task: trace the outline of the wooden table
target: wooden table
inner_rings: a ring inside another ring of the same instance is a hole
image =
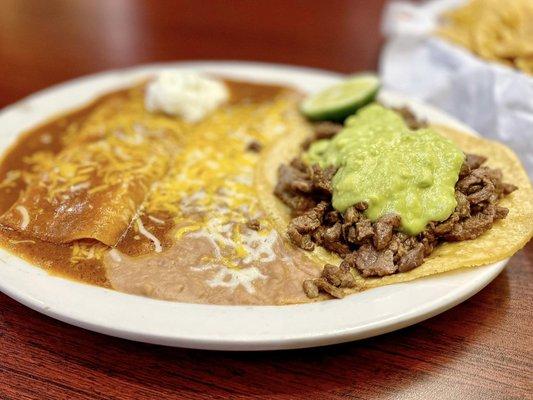
[[[531,243],[513,258],[507,269],[485,289],[469,300],[447,312],[410,328],[364,341],[308,350],[261,353],[221,353],[166,348],[121,340],[75,328],[29,310],[4,295],[0,295],[0,399],[248,399],[488,399],[533,398],[533,344],[532,339],[533,247]],[[153,61],[191,59],[244,59],[305,65],[346,72],[376,68],[381,39],[378,25],[384,0],[268,1],[230,1],[53,0],[3,0],[0,4],[0,106],[4,106],[49,85],[84,74]]]

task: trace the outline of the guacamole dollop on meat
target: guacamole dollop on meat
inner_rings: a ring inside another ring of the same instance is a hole
[[[334,167],[338,169],[332,179],[332,205],[338,212],[343,212],[355,204],[363,202],[369,206],[364,213],[372,222],[387,214],[398,214],[401,218],[401,230],[410,235],[415,235],[423,231],[430,221],[444,221],[451,215],[457,205],[455,197],[455,185],[458,179],[460,170],[465,158],[464,153],[450,140],[438,134],[430,128],[411,130],[399,114],[378,104],[373,104],[364,108],[346,121],[344,129],[332,139],[319,140],[313,143],[303,158],[307,164],[318,164],[322,168]]]

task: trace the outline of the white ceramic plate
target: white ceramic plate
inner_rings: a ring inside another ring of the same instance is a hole
[[[16,300],[37,311],[73,325],[109,335],[145,342],[182,347],[223,350],[264,350],[312,347],[360,339],[392,331],[424,320],[455,306],[480,290],[496,277],[504,268],[506,261],[479,268],[474,268],[369,290],[343,299],[310,304],[285,306],[221,306],[178,303],[157,300],[125,294],[52,276],[12,255],[0,250],[0,290]],[[342,76],[334,73],[303,68],[253,63],[211,62],[207,63],[184,63],[152,65],[126,70],[107,72],[71,81],[38,93],[0,112],[0,153],[17,138],[18,134],[55,114],[81,105],[100,94],[132,83],[150,74],[169,67],[190,68],[256,81],[285,83],[309,91],[316,91],[339,80]],[[419,115],[429,120],[465,130],[469,129],[453,119],[430,107],[413,102],[397,94],[382,92],[381,99],[393,105],[408,105]]]

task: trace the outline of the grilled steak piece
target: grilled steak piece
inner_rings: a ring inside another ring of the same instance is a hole
[[[394,253],[389,249],[381,251],[376,250],[376,248],[370,244],[364,244],[356,251],[355,265],[363,277],[391,275],[396,272],[398,268],[398,266],[394,264]]]

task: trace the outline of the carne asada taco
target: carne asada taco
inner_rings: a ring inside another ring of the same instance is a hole
[[[302,112],[311,120],[330,120],[316,123],[314,137],[300,130],[279,140],[264,152],[257,173],[265,178],[260,182],[263,205],[275,221],[277,228],[297,247],[303,249],[309,258],[324,266],[320,277],[303,281],[303,287],[308,297],[316,299],[321,291],[337,298],[351,292],[463,268],[485,265],[510,257],[530,240],[533,233],[533,191],[527,175],[515,154],[504,145],[443,126],[426,126],[406,110],[394,110],[373,102],[377,89],[371,77],[365,76],[352,79],[309,98],[302,103]],[[341,121],[346,117],[343,125],[332,121]]]

